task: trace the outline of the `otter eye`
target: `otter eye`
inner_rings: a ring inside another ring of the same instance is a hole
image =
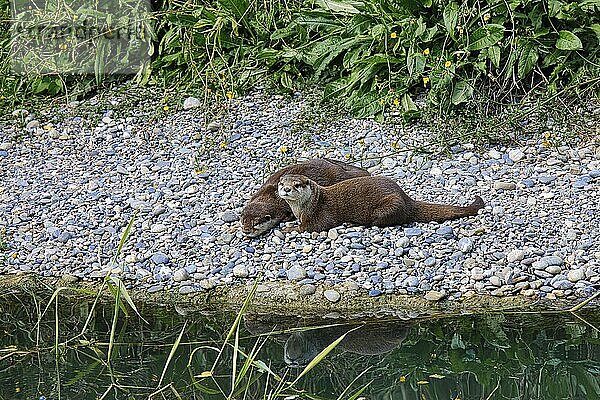
[[[293,186],[296,188],[301,188],[303,185],[300,183],[298,183]]]

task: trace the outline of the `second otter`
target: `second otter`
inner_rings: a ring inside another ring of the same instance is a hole
[[[407,195],[394,180],[386,177],[376,176],[356,177],[325,188],[303,175],[286,175],[279,178],[278,193],[290,206],[294,215],[300,223],[299,230],[311,232],[325,231],[345,223],[380,227],[405,224],[415,222],[444,221],[474,215],[485,205],[479,195],[471,205],[464,207],[423,202],[414,200]]]

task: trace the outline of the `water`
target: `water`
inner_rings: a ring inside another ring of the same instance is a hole
[[[37,326],[37,320],[48,301],[38,299],[37,307],[30,297],[19,296],[0,296],[0,399],[224,399],[261,399],[275,393],[290,399],[347,399],[365,387],[360,396],[366,399],[600,399],[600,312],[583,315],[584,321],[569,314],[501,314],[415,321],[388,320],[347,322],[329,319],[310,321],[291,317],[246,315],[221,354],[217,357],[236,316],[225,312],[194,312],[139,305],[147,324],[130,311],[128,318],[120,314],[117,321],[110,363],[106,363],[114,310],[112,305],[97,306],[92,313],[90,301],[60,299],[57,341],[56,337],[55,306],[50,306]],[[290,387],[312,358],[346,332],[345,337],[322,361]],[[181,340],[169,363],[169,355],[180,334]],[[234,369],[237,379],[232,396],[232,373]],[[91,321],[83,334],[79,336],[89,315]],[[248,356],[255,362],[245,365]],[[331,326],[313,329],[323,323]]]

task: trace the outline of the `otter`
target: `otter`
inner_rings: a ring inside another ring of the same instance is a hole
[[[342,162],[329,159],[312,159],[298,164],[285,167],[270,176],[267,180],[251,198],[249,204],[243,209],[241,216],[242,232],[249,237],[256,237],[266,232],[280,223],[294,220],[294,215],[287,202],[280,198],[277,194],[277,185],[281,177],[288,174],[300,174],[308,177],[324,187],[352,178],[371,175],[367,170]]]
[[[481,197],[477,196],[472,204],[465,207],[430,203],[414,200],[407,195],[393,179],[380,176],[359,177],[343,181],[325,188],[304,175],[290,175],[280,177],[278,188],[278,195],[289,204],[294,215],[300,223],[299,231],[316,232],[325,231],[345,223],[350,223],[367,226],[384,226],[400,225],[416,222],[444,221],[477,214],[478,210],[485,206]]]

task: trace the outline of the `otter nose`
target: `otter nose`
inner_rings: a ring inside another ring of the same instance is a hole
[[[286,193],[291,191],[291,188],[289,187],[283,187],[284,192],[286,192]]]

